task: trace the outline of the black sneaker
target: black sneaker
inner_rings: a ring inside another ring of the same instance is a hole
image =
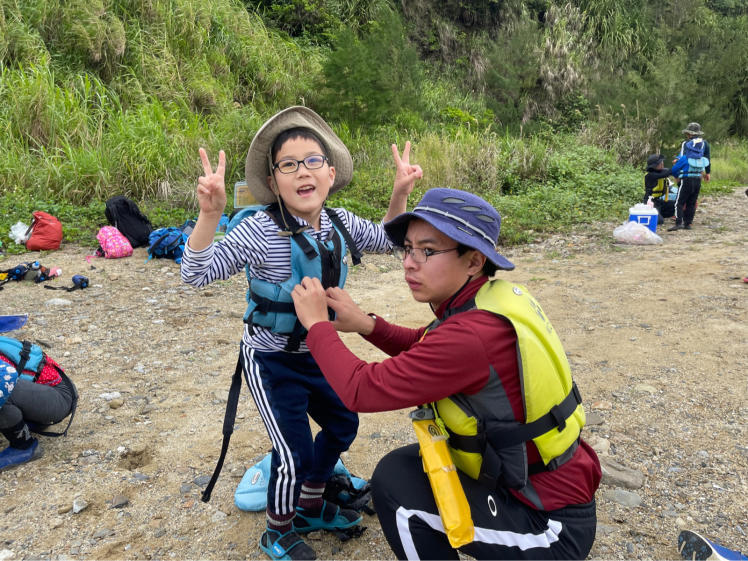
[[[292,530],[283,534],[275,530],[267,528],[260,538],[259,545],[260,549],[272,560],[301,560],[305,561],[310,560],[317,560],[316,552],[308,545],[304,541],[296,532]]]
[[[668,231],[674,231],[682,229],[684,229],[684,226],[681,224],[675,224],[675,225],[669,228],[668,227]]]
[[[692,225],[690,224],[685,224],[683,228],[687,230],[691,230],[692,229]]]

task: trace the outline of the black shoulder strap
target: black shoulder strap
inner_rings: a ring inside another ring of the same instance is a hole
[[[28,341],[22,341],[22,347],[19,354],[19,361],[16,367],[19,377],[24,371],[27,363],[30,357],[31,347],[32,349],[32,343]],[[36,373],[34,382],[38,376]]]
[[[223,424],[223,438],[222,445],[219,457],[211,479],[202,494],[201,500],[207,503],[210,499],[211,494],[214,487],[221,472],[233,430],[241,387],[242,361],[241,348],[234,373],[232,377]]]
[[[325,207],[324,209],[332,222],[342,234],[351,254],[353,265],[357,265],[360,264],[362,255],[360,251],[357,247],[350,233],[344,224],[342,220],[335,210],[331,208]]]

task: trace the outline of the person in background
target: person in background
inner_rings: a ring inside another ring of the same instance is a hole
[[[646,173],[644,177],[644,195],[641,203],[646,204],[651,196],[655,208],[658,210],[658,224],[663,224],[664,218],[668,218],[674,216],[675,210],[675,201],[669,198],[669,186],[670,188],[669,176],[676,176],[685,165],[685,160],[676,160],[676,164],[671,168],[664,168],[664,156],[661,154],[651,154],[647,159],[647,164]]]
[[[20,376],[11,360],[0,354],[0,415],[0,432],[8,441],[8,446],[0,452],[0,472],[37,459],[42,456],[42,447],[37,438],[31,435],[31,431],[56,437],[59,433],[45,433],[42,428],[58,423],[73,413],[77,397],[77,390],[73,382],[50,357],[46,357],[46,363],[38,377],[34,379],[33,373],[26,371],[25,376]]]
[[[405,281],[417,301],[428,304],[437,318],[429,326],[415,329],[392,325],[379,316],[363,312],[341,288],[323,288],[318,279],[304,278],[292,293],[298,317],[308,330],[307,345],[326,378],[349,409],[362,412],[388,411],[426,404],[442,426],[472,514],[474,540],[454,550],[449,542],[416,444],[394,450],[379,461],[371,480],[375,510],[390,546],[398,559],[457,559],[460,553],[479,559],[585,559],[593,545],[596,529],[595,493],[602,475],[597,455],[579,435],[585,418],[561,342],[539,305],[522,286],[490,277],[500,270],[512,270],[514,265],[496,251],[501,219],[497,211],[482,198],[462,190],[438,188],[427,191],[416,207],[384,225],[403,263]],[[391,357],[370,364],[356,356],[342,341],[337,331],[359,333]],[[336,312],[336,320],[329,321],[328,306]]]
[[[681,147],[678,158],[673,163],[684,166],[679,171],[680,183],[675,209],[676,224],[667,230],[676,231],[682,229],[691,229],[695,214],[702,178],[706,181],[710,181],[711,165],[710,144],[704,139],[700,124],[692,121],[682,132],[686,138]],[[692,158],[697,153],[701,154],[701,158]],[[681,159],[686,159],[685,166]]]

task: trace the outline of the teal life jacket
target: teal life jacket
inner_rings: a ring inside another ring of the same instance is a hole
[[[243,319],[253,334],[252,326],[257,325],[289,338],[285,350],[297,351],[307,332],[298,320],[291,295],[293,288],[306,276],[320,279],[324,288],[335,286],[343,288],[347,275],[346,250],[350,251],[353,264],[358,266],[362,256],[337,213],[332,209],[323,207],[333,225],[333,232],[329,240],[321,242],[306,232],[309,227],[300,225],[288,211],[276,203],[269,205],[256,205],[243,208],[232,217],[227,228],[227,235],[240,221],[262,210],[280,227],[279,235],[290,238],[291,250],[291,277],[281,282],[272,282],[252,277],[248,263],[245,268],[248,283],[247,298],[248,306]]]

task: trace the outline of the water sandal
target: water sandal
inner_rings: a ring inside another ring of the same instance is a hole
[[[274,530],[267,529],[260,538],[259,545],[260,549],[272,560],[282,560],[286,561],[301,560],[313,560],[317,559],[315,551],[293,530],[282,534]]]
[[[319,514],[315,516],[299,507],[297,509],[296,516],[293,523],[295,531],[301,533],[311,532],[317,530],[341,530],[353,527],[361,522],[363,516],[358,512],[351,509],[344,509],[332,503],[323,500],[323,506]]]

